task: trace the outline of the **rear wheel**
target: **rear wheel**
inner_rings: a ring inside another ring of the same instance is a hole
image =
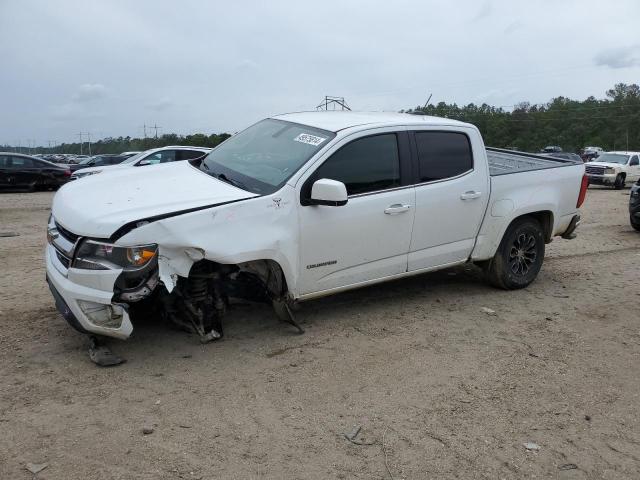
[[[624,174],[618,174],[615,181],[614,186],[614,188],[619,190],[620,189],[624,188],[625,184],[625,178]]]
[[[640,231],[640,222],[637,221],[633,216],[630,216],[630,223],[633,228],[637,231]]]
[[[534,281],[542,266],[545,250],[544,232],[539,222],[531,217],[524,217],[514,221],[508,228],[494,257],[487,267],[488,280],[493,286],[507,290],[524,288]]]

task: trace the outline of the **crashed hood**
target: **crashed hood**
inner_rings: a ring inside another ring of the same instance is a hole
[[[187,162],[172,162],[143,168],[126,168],[110,170],[109,175],[94,175],[68,183],[59,190],[53,200],[52,213],[56,221],[66,229],[78,235],[100,238],[108,238],[119,228],[130,222],[160,215],[250,198],[258,195],[238,188],[216,179],[192,166]]]

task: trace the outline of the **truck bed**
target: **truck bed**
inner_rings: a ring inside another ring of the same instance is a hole
[[[578,164],[570,160],[550,157],[527,153],[487,147],[486,150],[488,160],[490,175],[494,176],[531,171],[562,167]]]

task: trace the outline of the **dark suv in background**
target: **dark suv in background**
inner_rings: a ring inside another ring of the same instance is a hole
[[[629,211],[630,215],[630,221],[631,225],[635,230],[640,231],[640,179],[632,186],[630,193]]]

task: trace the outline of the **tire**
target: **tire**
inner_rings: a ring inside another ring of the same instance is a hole
[[[625,176],[622,174],[618,174],[615,181],[614,186],[615,189],[618,190],[624,188],[625,184]]]
[[[634,221],[636,220],[632,217],[634,216],[630,216],[630,223],[632,227],[633,228],[637,231],[640,231],[640,222]]]
[[[545,252],[545,239],[542,227],[536,219],[531,217],[522,217],[511,224],[505,233],[497,251],[487,267],[487,277],[490,284],[498,288],[509,290],[525,288],[535,280],[542,266]]]

